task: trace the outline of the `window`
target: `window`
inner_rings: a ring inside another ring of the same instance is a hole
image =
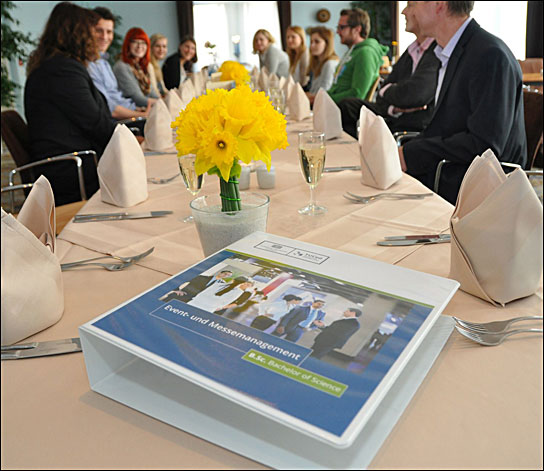
[[[481,27],[496,36],[502,39],[509,47],[517,59],[525,59],[526,37],[527,1],[511,1],[491,2],[477,1],[470,16],[475,19]],[[407,1],[399,1],[399,55],[403,53],[409,45],[415,39],[414,35],[405,31],[405,21],[404,17],[401,13],[406,5]]]
[[[207,41],[216,45],[217,62],[219,66],[224,60],[236,60],[234,41],[239,35],[240,62],[254,66],[259,64],[258,56],[252,53],[253,49],[253,36],[258,29],[267,29],[276,40],[277,44],[281,47],[281,35],[277,5],[276,1],[230,1],[218,2],[194,1],[193,9],[195,36],[199,60],[198,65],[201,68],[212,63],[213,59],[204,45]]]

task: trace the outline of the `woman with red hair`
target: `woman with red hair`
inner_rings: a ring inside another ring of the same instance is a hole
[[[113,71],[117,79],[119,87],[125,97],[131,98],[135,102],[137,106],[146,107],[150,104],[154,103],[159,96],[156,86],[151,85],[157,83],[154,79],[154,71],[150,59],[150,41],[144,30],[140,28],[134,27],[127,32],[122,47],[121,58],[117,61],[113,67]]]

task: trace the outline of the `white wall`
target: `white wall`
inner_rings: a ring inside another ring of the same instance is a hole
[[[511,50],[517,59],[525,59],[526,49],[526,37],[527,1],[510,1],[492,2],[476,1],[471,15],[478,23],[482,28],[503,40]],[[404,32],[405,24],[405,17],[401,13],[406,5],[407,1],[399,1],[399,56],[415,38],[414,34]]]

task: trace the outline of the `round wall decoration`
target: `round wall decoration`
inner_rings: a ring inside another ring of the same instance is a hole
[[[322,23],[328,22],[331,16],[330,12],[326,9],[321,9],[317,12],[316,16],[318,21]]]

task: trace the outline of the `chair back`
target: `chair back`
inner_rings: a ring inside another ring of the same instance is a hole
[[[533,73],[540,73],[543,68],[543,58],[528,58],[525,60],[518,60],[522,70],[522,74]]]
[[[523,90],[524,102],[524,112],[525,128],[527,143],[527,162],[525,170],[530,170],[534,163],[535,158],[543,142],[543,94],[536,91]]]
[[[377,89],[378,85],[380,81],[380,77],[379,75],[370,89],[365,99],[366,101],[370,101],[371,103],[374,99],[374,96]]]
[[[27,125],[17,111],[13,110],[1,111],[1,135],[17,167],[31,163],[29,150],[30,146],[30,142]],[[34,181],[31,170],[21,171],[21,178],[23,183],[29,183]]]

